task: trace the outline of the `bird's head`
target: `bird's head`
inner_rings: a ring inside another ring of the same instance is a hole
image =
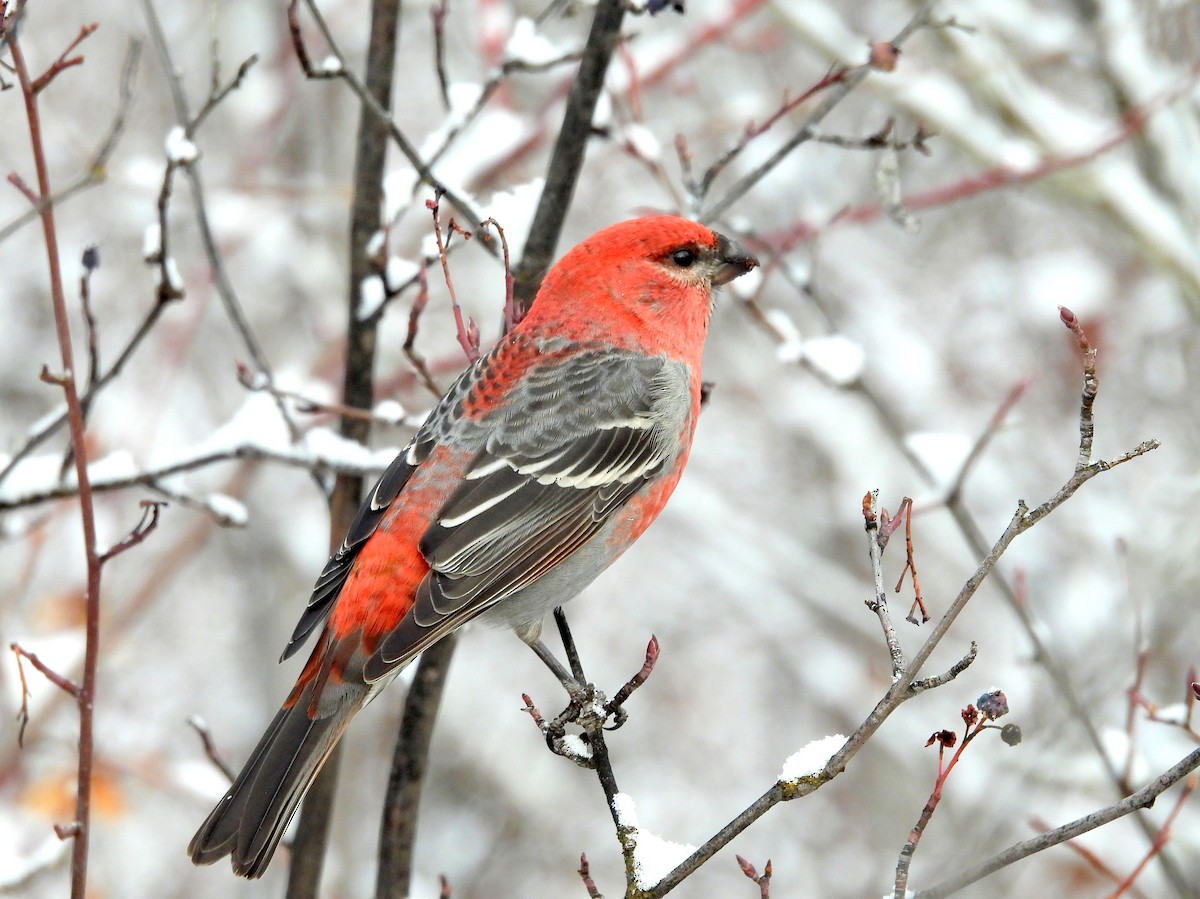
[[[623,345],[657,348],[673,356],[699,359],[716,288],[755,268],[759,262],[734,241],[698,223],[674,216],[652,216],[622,222],[598,231],[565,254],[547,273],[529,314],[542,327],[557,329],[573,339],[590,337]]]

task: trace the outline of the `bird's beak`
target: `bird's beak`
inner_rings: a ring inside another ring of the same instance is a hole
[[[717,253],[720,263],[713,278],[713,286],[725,284],[757,267],[759,263],[757,259],[736,242],[718,234],[717,247]]]

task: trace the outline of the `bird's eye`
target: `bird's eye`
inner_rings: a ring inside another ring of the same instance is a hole
[[[673,252],[670,257],[673,264],[681,268],[688,268],[693,265],[697,257],[695,251],[689,248],[682,248]]]

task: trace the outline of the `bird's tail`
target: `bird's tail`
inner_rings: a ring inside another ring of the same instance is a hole
[[[360,709],[367,691],[364,684],[362,691],[347,690],[333,708],[311,708],[306,690],[279,711],[236,780],[191,840],[188,851],[194,864],[210,864],[230,854],[234,874],[255,879],[264,873],[290,819],[354,714]]]

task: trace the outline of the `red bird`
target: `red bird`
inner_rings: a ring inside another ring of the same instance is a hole
[[[603,229],[574,248],[551,269],[524,320],[462,374],[376,485],[320,577],[282,658],[290,657],[323,621],[325,626],[295,686],[236,780],[188,846],[193,863],[206,865],[230,854],[234,873],[253,879],[264,872],[291,816],[352,717],[419,653],[476,616],[509,626],[564,678],[570,677],[539,641],[545,612],[574,597],[630,545],[658,515],[678,481],[689,452],[700,407],[702,349],[716,288],[758,265],[739,245],[701,225],[674,216],[640,218]]]

